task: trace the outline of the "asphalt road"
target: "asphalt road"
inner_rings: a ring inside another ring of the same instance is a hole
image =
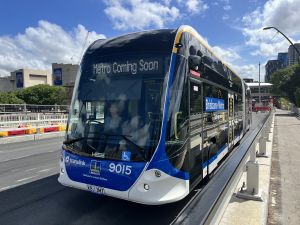
[[[147,206],[109,197],[95,195],[91,193],[62,186],[57,181],[58,174],[51,176],[13,188],[0,192],[0,224],[10,225],[11,224],[33,225],[37,224],[50,225],[57,225],[72,224],[76,225],[87,224],[106,224],[110,225],[117,224],[169,224],[178,214],[197,191],[201,189],[201,185],[187,197],[183,200],[176,203],[159,206]],[[58,169],[59,151],[53,150],[60,147],[61,140],[57,139],[53,139],[53,144],[48,145],[47,141],[36,144],[40,150],[43,143],[45,147],[43,153],[37,153],[28,157],[24,152],[23,158],[15,159],[12,158],[8,161],[1,159],[0,166],[1,186],[3,174],[8,173],[6,182],[13,178],[9,176],[15,168],[25,172],[24,167],[29,169],[28,164],[33,168],[46,165]],[[254,115],[253,124],[254,128],[265,115],[258,113]],[[16,145],[11,144],[13,149],[17,150]],[[25,141],[20,147],[25,145]],[[0,145],[1,151],[7,151],[2,149]],[[33,179],[40,178],[40,173],[39,176]],[[31,143],[32,147],[35,144]],[[5,181],[3,184],[7,185]]]
[[[63,139],[61,138],[56,138],[54,139],[47,139],[35,141],[28,141],[20,143],[16,143],[6,144],[0,145],[0,192],[14,187],[58,173],[59,171],[59,167],[58,163],[60,155],[60,147],[62,143]]]

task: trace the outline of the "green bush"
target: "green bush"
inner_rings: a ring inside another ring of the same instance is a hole
[[[272,74],[270,82],[274,85],[272,89],[276,95],[283,96],[289,99],[292,103],[297,104],[296,95],[296,93],[295,95],[297,89],[300,88],[300,68],[299,64],[295,64],[280,70]]]
[[[0,104],[21,104],[25,103],[22,99],[18,98],[14,93],[10,93],[0,92]]]
[[[38,85],[15,91],[16,96],[20,99],[21,99],[28,104],[49,105],[55,105],[55,104],[59,105],[63,105],[67,103],[66,101],[67,97],[67,92],[65,88],[64,87],[52,86],[41,84],[39,85]]]

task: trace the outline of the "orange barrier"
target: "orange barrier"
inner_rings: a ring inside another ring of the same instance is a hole
[[[8,135],[8,131],[0,131],[0,137],[7,137]]]
[[[64,124],[55,124],[57,125],[53,125],[42,127],[35,127],[27,126],[29,127],[21,126],[18,128],[6,129],[0,130],[0,137],[16,136],[19,135],[32,134],[43,133],[65,131],[66,129],[66,125]]]
[[[44,127],[44,131],[45,133],[48,132],[52,132],[59,131],[59,128],[57,126],[53,126],[51,127]]]
[[[26,129],[19,129],[17,130],[9,130],[8,132],[8,136],[22,135],[26,134]]]
[[[254,106],[252,110],[253,112],[264,111],[271,111],[271,107],[269,106]]]

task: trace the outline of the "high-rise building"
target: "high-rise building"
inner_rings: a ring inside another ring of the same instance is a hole
[[[288,55],[289,65],[295,64],[299,59],[300,61],[300,57],[293,46],[291,44],[288,49]],[[298,50],[300,53],[300,43],[295,43],[294,45]]]
[[[278,58],[277,56],[278,61],[282,64],[282,68],[284,68],[288,66],[289,64],[288,57],[288,53],[286,52],[282,53],[278,53]]]
[[[265,82],[270,82],[271,74],[272,74],[282,68],[282,64],[279,60],[275,59],[277,60],[269,60],[265,66]]]

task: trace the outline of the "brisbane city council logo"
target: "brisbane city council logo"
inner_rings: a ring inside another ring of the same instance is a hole
[[[90,173],[96,175],[100,175],[101,169],[101,165],[99,161],[95,160],[91,160],[90,169]]]

